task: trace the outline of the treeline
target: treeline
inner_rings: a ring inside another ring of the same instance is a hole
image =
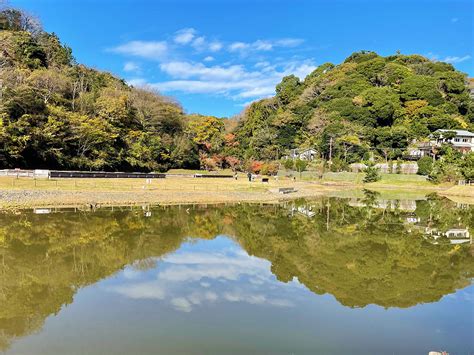
[[[279,167],[275,162],[294,148],[312,147],[319,152],[322,164],[329,159],[333,162],[327,169],[338,171],[348,169],[349,163],[372,160],[402,160],[413,140],[427,140],[429,135],[439,129],[474,129],[474,105],[467,88],[467,78],[450,64],[432,61],[419,55],[395,55],[384,57],[365,51],[352,54],[341,65],[323,64],[302,80],[292,75],[286,77],[276,86],[276,96],[252,103],[237,119],[220,119],[212,116],[186,115],[178,102],[150,90],[134,88],[110,74],[98,71],[76,63],[70,48],[62,44],[56,35],[44,32],[35,20],[16,10],[6,9],[0,12],[0,69],[2,86],[0,92],[0,168],[22,167],[27,168],[163,171],[172,168],[201,168],[210,169],[227,168],[273,173]],[[450,180],[469,173],[474,178],[473,154],[464,157],[446,145],[437,153],[440,162],[428,168],[438,177],[447,172]]]

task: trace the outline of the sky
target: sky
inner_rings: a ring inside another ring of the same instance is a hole
[[[77,62],[102,70],[111,72],[135,86],[148,86],[179,101],[187,113],[197,113],[226,117],[238,114],[252,101],[274,95],[275,86],[284,75],[294,74],[302,79],[319,65],[328,62],[339,64],[352,53],[361,50],[372,50],[382,55],[390,55],[399,50],[404,54],[422,54],[434,60],[448,61],[470,76],[474,76],[474,0],[406,0],[402,1],[376,0],[329,1],[275,0],[162,0],[12,0],[8,3],[39,17],[46,31],[56,33],[64,43],[71,47]]]

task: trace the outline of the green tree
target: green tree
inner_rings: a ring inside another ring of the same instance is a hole
[[[423,156],[423,157],[419,159],[417,163],[418,167],[418,169],[417,174],[422,175],[428,176],[431,172],[433,167],[433,160],[431,157],[427,156]]]
[[[377,167],[372,163],[373,164],[369,164],[364,170],[365,175],[363,181],[365,183],[369,183],[379,181],[381,178],[380,171],[381,170]]]

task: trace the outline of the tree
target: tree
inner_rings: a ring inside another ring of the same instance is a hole
[[[302,172],[305,171],[308,165],[308,162],[305,160],[300,159],[296,159],[294,162],[294,166],[297,172],[298,171],[300,175],[300,179],[302,176]]]
[[[418,167],[418,169],[417,174],[422,175],[428,176],[431,172],[433,165],[433,161],[431,157],[427,156],[423,156],[423,157],[419,159],[417,163]]]
[[[369,183],[379,181],[381,178],[380,171],[381,170],[377,167],[372,163],[373,164],[369,164],[364,170],[365,175],[363,181],[365,183]]]
[[[289,158],[283,161],[283,164],[286,170],[290,170],[294,169],[294,164],[295,166],[293,159]]]
[[[302,86],[299,79],[294,75],[290,75],[284,77],[280,83],[276,87],[276,96],[282,104],[287,104],[297,97],[302,91]]]
[[[227,156],[225,159],[226,162],[231,169],[235,172],[240,164],[240,160],[237,158],[233,156]]]

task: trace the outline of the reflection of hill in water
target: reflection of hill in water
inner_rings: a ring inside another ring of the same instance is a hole
[[[188,236],[213,239],[218,234],[232,235],[249,254],[269,260],[272,264],[272,271],[279,280],[286,282],[296,277],[312,291],[319,294],[330,293],[343,305],[354,307],[376,304],[386,307],[408,307],[419,303],[436,301],[443,296],[469,284],[474,273],[474,268],[470,245],[452,245],[439,239],[436,245],[422,236],[425,225],[439,230],[473,226],[473,208],[456,209],[445,200],[432,199],[418,202],[416,207],[417,225],[407,222],[413,215],[397,210],[389,211],[378,208],[349,206],[347,201],[333,199],[311,203],[311,213],[300,213],[309,210],[307,206],[254,206],[244,205],[205,209],[191,209],[187,212],[177,207],[153,211],[152,218],[144,218],[141,211],[127,212],[62,213],[46,215],[0,215],[0,349],[7,347],[11,339],[29,334],[41,328],[46,317],[59,311],[63,305],[71,303],[77,289],[96,282],[135,262],[138,267],[149,267],[149,258],[162,256],[177,249]],[[370,195],[363,205],[371,205]]]

